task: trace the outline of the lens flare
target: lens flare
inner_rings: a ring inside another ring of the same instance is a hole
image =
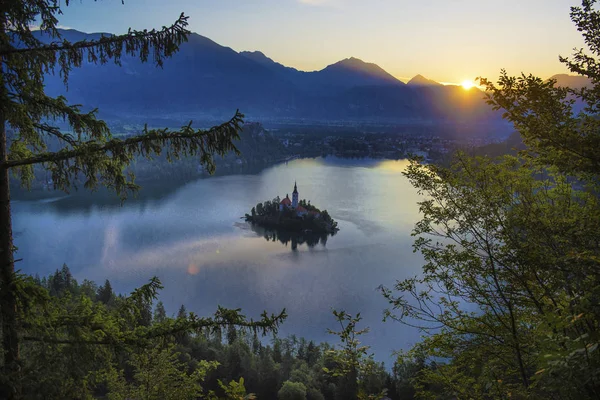
[[[187,270],[188,274],[193,275],[194,275],[198,274],[199,270],[199,268],[196,264],[192,263],[191,262],[188,266]]]

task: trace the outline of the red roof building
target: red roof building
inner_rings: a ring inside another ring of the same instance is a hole
[[[284,205],[285,206],[290,206],[292,203],[290,199],[286,196],[287,197],[282,200],[281,200],[280,204]]]

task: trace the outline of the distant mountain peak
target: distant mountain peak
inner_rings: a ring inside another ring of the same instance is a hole
[[[369,63],[355,57],[350,57],[337,62],[328,66],[320,72],[329,73],[339,73],[352,74],[362,76],[371,80],[371,84],[386,84],[403,85],[404,83],[400,81],[375,63]]]
[[[354,57],[350,57],[339,61],[333,64],[328,66],[329,67],[337,66],[366,68],[375,68],[380,69],[383,71],[379,66],[373,63],[368,63],[358,58]]]
[[[350,57],[343,60],[339,61],[339,63],[360,63],[369,64],[360,59],[355,57]]]
[[[418,74],[412,78],[407,84],[413,86],[440,86],[441,84],[433,80],[428,79],[423,76],[419,74]]]

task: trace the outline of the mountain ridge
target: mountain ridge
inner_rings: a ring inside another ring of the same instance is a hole
[[[302,71],[284,65],[275,61],[259,51],[241,51],[241,55],[260,63],[294,84],[307,94],[319,95],[331,91],[338,92],[358,86],[403,85],[405,84],[374,63],[369,63],[354,57],[350,57],[329,65],[318,71]]]
[[[83,104],[90,108],[98,108],[104,113],[123,119],[150,116],[167,115],[183,120],[216,120],[229,117],[238,108],[252,119],[267,121],[312,121],[316,120],[404,122],[413,123],[450,123],[475,120],[488,121],[497,120],[498,114],[490,110],[476,93],[443,86],[430,87],[412,87],[400,81],[377,65],[352,57],[341,60],[318,71],[306,72],[277,63],[261,52],[237,52],[194,32],[180,47],[180,51],[165,61],[162,68],[157,68],[151,63],[144,64],[131,56],[124,56],[121,61],[122,67],[111,64],[102,65],[86,64],[71,71],[68,93],[63,87],[59,77],[48,75],[46,79],[47,89],[50,95],[65,95],[71,103]],[[69,37],[88,40],[99,35],[70,30],[60,32]]]

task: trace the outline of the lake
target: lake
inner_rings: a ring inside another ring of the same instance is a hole
[[[275,313],[286,307],[289,316],[281,330],[281,335],[294,334],[319,341],[336,339],[326,333],[327,328],[337,328],[331,309],[343,309],[352,314],[360,312],[371,331],[364,339],[379,360],[385,360],[388,367],[391,350],[408,348],[419,339],[418,332],[394,322],[382,322],[383,311],[387,304],[376,288],[380,285],[392,286],[396,280],[419,273],[422,263],[421,255],[413,253],[411,231],[419,218],[417,202],[420,198],[402,173],[409,161],[340,159],[328,157],[315,159],[302,159],[270,167],[257,174],[214,177],[199,180],[177,187],[155,185],[119,206],[118,201],[107,201],[104,194],[78,193],[46,200],[13,202],[13,226],[19,269],[26,273],[47,275],[66,263],[79,281],[88,278],[101,284],[108,278],[116,292],[127,292],[157,275],[165,287],[160,296],[170,314],[174,314],[181,304],[201,315],[213,314],[217,305],[233,308],[242,308],[245,315],[256,317],[264,310]],[[301,244],[295,249],[278,241],[268,241],[239,218],[259,202],[292,193],[294,181],[298,184],[299,196],[328,211],[339,224],[340,231],[325,242],[311,247]]]

